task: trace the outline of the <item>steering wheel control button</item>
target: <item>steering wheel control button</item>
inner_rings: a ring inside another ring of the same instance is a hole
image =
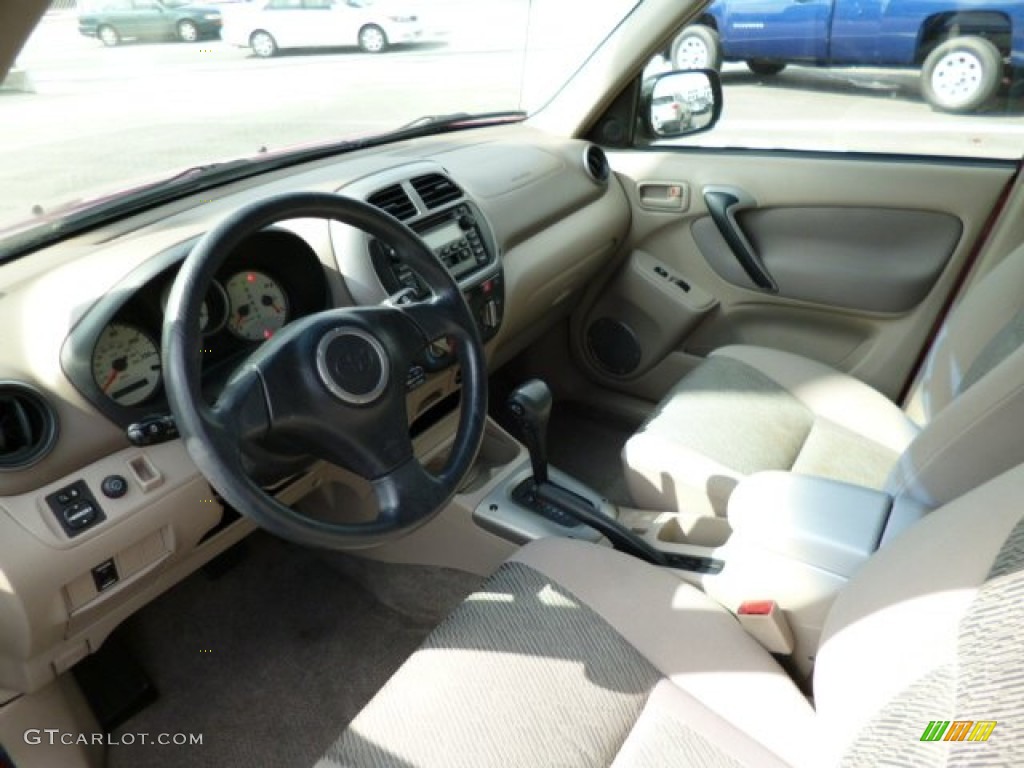
[[[65,533],[70,537],[74,537],[98,523],[106,519],[104,512],[92,494],[84,480],[79,480],[47,496],[46,501]]]
[[[113,499],[117,499],[125,496],[128,491],[128,484],[126,479],[120,475],[109,475],[102,480],[101,485],[101,492],[107,497]]]
[[[97,592],[101,592],[116,584],[119,580],[119,576],[116,565],[113,559],[108,559],[91,569],[92,576]]]
[[[389,376],[389,365],[386,353],[380,342],[367,332],[357,329],[341,328],[327,332],[317,346],[317,369],[324,384],[337,397],[345,402],[356,405],[364,405],[374,402],[383,392],[387,385]]]

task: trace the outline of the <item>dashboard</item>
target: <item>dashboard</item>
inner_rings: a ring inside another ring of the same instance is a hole
[[[79,235],[0,268],[0,324],[6,329],[0,357],[0,585],[0,692],[37,690],[92,651],[127,616],[253,529],[250,521],[225,507],[186,452],[174,426],[163,385],[161,337],[164,325],[185,320],[166,316],[167,297],[181,264],[204,233],[243,204],[285,191],[322,191],[353,197],[385,210],[414,231],[456,279],[476,321],[491,371],[508,361],[572,311],[576,298],[602,269],[610,272],[624,255],[631,218],[629,199],[599,149],[585,142],[550,136],[520,125],[504,125],[362,150],[234,183],[211,195],[186,198]],[[286,220],[253,235],[228,256],[206,297],[200,318],[203,393],[212,403],[237,366],[290,321],[319,311],[421,297],[424,285],[391,245],[337,221]],[[406,373],[407,409],[413,436],[419,423],[431,423],[414,445],[443,440],[458,404],[459,369],[445,338],[430,340]],[[284,503],[302,502],[331,484],[328,506],[343,510],[360,504],[360,490],[338,491],[347,481],[330,468],[317,467],[279,493]]]

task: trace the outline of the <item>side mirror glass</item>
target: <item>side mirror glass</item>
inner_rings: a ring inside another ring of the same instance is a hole
[[[642,113],[646,115],[647,126],[651,134],[658,139],[682,137],[710,129],[718,120],[721,114],[722,96],[720,81],[717,72],[713,70],[686,70],[662,73],[645,82]]]

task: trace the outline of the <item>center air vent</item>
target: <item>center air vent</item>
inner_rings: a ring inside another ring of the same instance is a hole
[[[411,179],[411,184],[423,202],[427,209],[433,209],[462,197],[462,191],[452,180],[440,174],[431,174]]]
[[[584,152],[584,159],[585,169],[588,175],[595,181],[601,184],[607,183],[610,175],[610,166],[606,154],[601,148],[594,145],[589,145]]]
[[[50,405],[37,391],[25,384],[3,381],[0,385],[0,469],[14,469],[27,467],[42,458],[53,446],[57,433],[57,419]]]
[[[377,190],[366,199],[370,204],[403,221],[416,215],[417,211],[415,206],[409,196],[401,185],[394,185]]]

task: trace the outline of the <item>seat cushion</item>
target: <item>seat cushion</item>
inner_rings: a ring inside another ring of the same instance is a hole
[[[485,766],[614,765],[623,768],[644,765],[782,765],[799,756],[796,736],[812,722],[812,708],[770,656],[747,636],[728,612],[674,575],[603,547],[562,538],[532,543],[502,567],[429,637],[329,750],[317,766]]]
[[[765,470],[788,470],[881,489],[901,454],[918,433],[918,427],[891,401],[858,380],[807,358],[771,349],[746,346],[731,346],[718,350],[674,388],[622,450],[625,474],[634,502],[642,508],[725,515],[730,492],[744,476]]]

